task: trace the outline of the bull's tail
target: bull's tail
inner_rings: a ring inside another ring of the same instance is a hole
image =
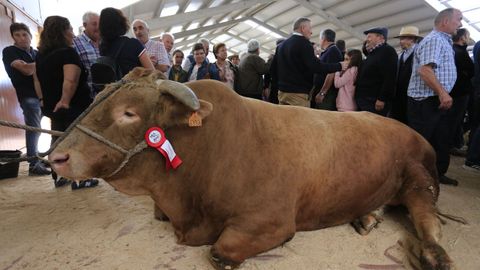
[[[444,218],[460,223],[464,225],[468,225],[468,221],[462,217],[452,215],[443,213],[437,208],[437,217],[441,222],[443,225],[446,224],[446,220],[442,218]]]

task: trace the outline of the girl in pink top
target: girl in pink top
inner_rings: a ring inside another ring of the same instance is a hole
[[[355,92],[355,86],[354,84],[357,76],[358,68],[362,61],[362,54],[360,50],[355,50],[355,49],[347,52],[345,56],[345,61],[349,63],[348,67],[345,71],[337,72],[335,74],[334,83],[335,87],[339,89],[338,95],[336,101],[337,111],[357,111],[357,106],[354,98]]]

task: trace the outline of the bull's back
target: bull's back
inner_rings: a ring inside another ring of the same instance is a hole
[[[402,176],[407,165],[413,162],[422,163],[425,155],[430,154],[431,149],[417,133],[399,122],[369,113],[347,113],[320,111],[306,109],[286,108],[275,106],[263,114],[275,116],[271,119],[266,119],[262,125],[266,126],[264,130],[272,130],[270,142],[278,142],[265,148],[275,152],[275,169],[280,171],[279,176],[283,179],[271,179],[287,185],[285,192],[296,192],[295,200],[297,226],[298,230],[309,230],[348,222],[377,208],[393,199],[404,183]]]

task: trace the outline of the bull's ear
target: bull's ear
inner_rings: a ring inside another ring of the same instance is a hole
[[[205,101],[201,99],[199,99],[200,105],[200,109],[196,111],[199,116],[203,119],[207,117],[213,111],[213,107],[212,103]]]
[[[197,127],[202,126],[202,120],[206,118],[213,110],[213,105],[209,102],[199,99],[199,102],[200,106],[198,110],[192,111],[186,115],[185,116],[182,120],[182,124],[187,124],[191,127]]]

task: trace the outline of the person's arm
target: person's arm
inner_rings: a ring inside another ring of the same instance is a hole
[[[170,65],[170,61],[168,57],[168,54],[162,42],[158,42],[158,58],[156,64],[154,64],[155,68],[156,69],[162,72],[166,72],[169,69]]]
[[[43,96],[40,83],[37,76],[36,72],[34,72],[33,75],[34,89],[36,94],[40,101],[41,106],[43,107]]]
[[[420,77],[425,83],[428,87],[432,89],[438,96],[440,101],[439,109],[443,109],[445,110],[449,109],[452,105],[453,100],[447,91],[443,87],[438,80],[435,75],[432,64],[420,66],[418,70]]]
[[[166,72],[168,70],[169,66],[164,64],[157,64],[155,65],[155,69],[156,69],[162,72]]]
[[[147,54],[145,50],[139,55],[139,60],[142,66],[143,67],[150,70],[154,70],[155,69],[149,56],[148,53]]]
[[[11,67],[21,72],[23,75],[28,76],[32,76],[35,70],[35,63],[28,63],[22,60],[18,59],[16,60],[15,60],[11,63]]]
[[[332,85],[334,80],[334,73],[328,73],[324,81],[324,83],[321,89],[315,97],[315,102],[318,103],[322,103],[328,91]]]
[[[211,79],[218,80],[220,81],[220,77],[219,74],[218,69],[217,69],[215,64],[210,64],[209,67],[210,70],[209,71],[211,78]]]
[[[354,67],[347,69],[342,76],[340,76],[340,72],[337,72],[335,73],[334,84],[336,88],[340,88],[352,81],[352,78],[355,74],[355,67]]]
[[[311,44],[306,44],[304,48],[301,53],[302,61],[308,68],[310,70],[314,73],[333,73],[337,71],[339,71],[346,68],[343,64],[341,64],[345,62],[335,63],[324,63],[317,58],[314,53],[313,46],[309,45]]]
[[[398,57],[396,51],[391,47],[385,47],[385,54],[382,60],[383,66],[381,67],[379,76],[384,79],[378,96],[375,105],[375,109],[378,111],[382,111],[385,106],[385,102],[390,100],[393,96],[395,92],[395,84],[397,73]]]
[[[54,112],[58,111],[58,110],[63,108],[65,109],[69,109],[71,100],[75,94],[78,84],[81,72],[80,67],[74,64],[64,64],[63,69],[64,79],[62,87],[62,94],[61,98],[57,103],[53,111]]]

